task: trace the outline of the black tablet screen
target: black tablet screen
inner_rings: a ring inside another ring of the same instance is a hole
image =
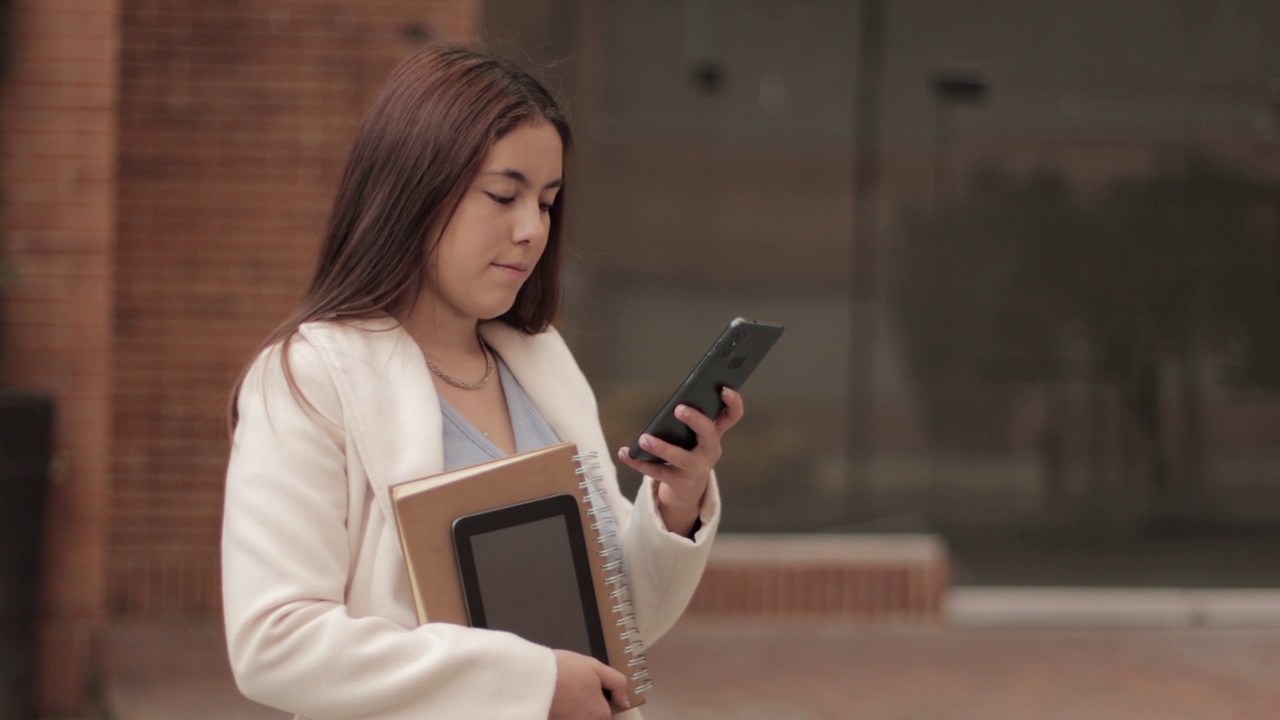
[[[591,637],[601,633],[576,503],[568,496],[559,496],[461,519],[454,527],[469,616],[473,625],[512,632],[531,641],[553,648],[570,650],[604,659],[603,643]]]

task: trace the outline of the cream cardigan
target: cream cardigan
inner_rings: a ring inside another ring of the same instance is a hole
[[[307,402],[299,402],[286,383],[277,348],[263,353],[249,371],[238,400],[239,418],[228,465],[222,547],[224,612],[231,665],[239,688],[250,699],[311,718],[546,720],[556,678],[553,652],[510,634],[416,620],[389,503],[388,486],[442,470],[442,418],[434,388],[418,347],[396,321],[388,319],[349,324],[317,323],[304,326],[290,346],[290,368]],[[558,435],[604,457],[605,483],[620,530],[628,576],[643,640],[650,643],[670,628],[683,611],[701,575],[719,520],[719,497],[714,478],[704,503],[701,528],[693,541],[666,531],[655,509],[652,480],[646,477],[633,505],[621,496],[591,389],[559,335],[553,330],[530,336],[495,322],[481,329]]]

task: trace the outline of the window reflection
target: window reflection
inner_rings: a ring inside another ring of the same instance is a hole
[[[834,2],[629,0],[574,10],[575,30],[560,39],[571,61],[560,67],[582,137],[572,193],[573,291],[567,310],[570,336],[598,390],[611,443],[620,446],[661,402],[727,320],[739,314],[784,323],[788,333],[747,387],[748,421],[731,439],[724,467],[728,529],[759,531],[937,531],[962,548],[973,538],[1057,538],[1072,553],[1110,536],[1120,545],[1151,534],[1268,534],[1280,527],[1280,7],[1267,3]]]

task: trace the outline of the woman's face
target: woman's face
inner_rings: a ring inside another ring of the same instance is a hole
[[[550,207],[554,204],[563,181],[563,147],[558,131],[547,121],[518,125],[493,145],[479,172],[463,196],[428,263],[428,277],[424,292],[440,311],[449,312],[461,318],[483,320],[499,317],[512,307],[518,291],[531,274],[546,247],[550,226]]]

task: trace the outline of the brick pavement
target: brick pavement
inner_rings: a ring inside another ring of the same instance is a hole
[[[1069,720],[1254,720],[1280,716],[1280,627],[1163,627],[1140,629],[969,628],[938,625],[861,625],[798,621],[687,618],[649,652],[656,686],[645,712],[646,720]],[[276,720],[285,716],[240,699],[230,679],[217,622],[200,623],[116,625],[107,637],[107,691],[114,720]]]
[[[838,720],[1251,720],[1280,717],[1280,629],[1200,628],[1130,630],[1014,629],[967,629],[933,626],[867,627],[785,623],[706,621],[685,624],[650,651],[656,691],[648,720]]]

